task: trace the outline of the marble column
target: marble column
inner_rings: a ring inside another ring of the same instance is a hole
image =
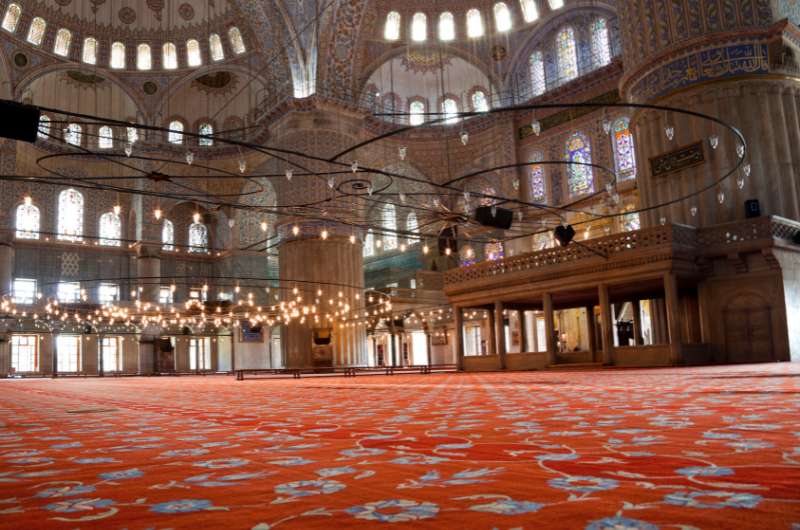
[[[454,320],[454,337],[453,341],[456,359],[457,370],[462,371],[464,370],[464,356],[463,333],[463,315],[462,308],[458,306],[453,306]]]
[[[679,302],[679,295],[677,283],[677,279],[674,273],[666,273],[663,279],[664,285],[667,322],[670,350],[670,356],[672,364],[678,364],[681,359],[681,354],[682,334],[681,336],[682,318]]]
[[[12,294],[12,288],[15,254],[13,243],[9,241],[0,240],[0,296],[7,294]]]
[[[601,316],[601,335],[602,351],[601,362],[604,364],[613,364],[613,350],[614,346],[613,333],[613,327],[611,305],[609,299],[608,285],[600,284],[598,288],[600,310]]]
[[[486,342],[487,346],[487,355],[497,355],[497,338],[495,320],[495,313],[493,309],[488,311],[488,328],[489,336]]]
[[[137,243],[136,250],[137,275],[140,279],[138,285],[141,289],[139,296],[141,301],[156,304],[159,302],[160,281],[161,273],[161,245]]]
[[[594,308],[595,307],[590,305],[585,308],[587,315],[587,329],[589,349],[592,361],[592,362],[596,362],[597,358],[596,327],[596,322]]]
[[[552,365],[556,363],[556,348],[555,325],[553,302],[552,296],[549,292],[548,293],[543,294],[543,307],[545,324],[546,344],[547,361],[548,365]]]
[[[637,300],[632,301],[633,323],[634,345],[638,346],[643,344],[642,329],[641,310],[640,299],[635,299]]]
[[[504,319],[504,305],[502,301],[496,301],[494,305],[494,333],[496,341],[496,349],[499,360],[500,369],[506,369],[506,347]]]

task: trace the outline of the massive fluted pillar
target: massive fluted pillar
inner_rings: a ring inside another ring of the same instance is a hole
[[[630,102],[659,104],[687,109],[717,117],[742,130],[748,145],[746,158],[753,171],[741,184],[736,175],[697,198],[651,212],[644,218],[650,225],[660,220],[704,226],[740,219],[745,216],[744,200],[759,199],[762,213],[800,219],[800,185],[795,176],[800,170],[800,80],[797,66],[800,49],[785,36],[791,29],[786,22],[775,22],[781,15],[768,0],[732,0],[719,9],[705,9],[708,3],[696,0],[680,3],[655,0],[620,2],[620,26],[623,30],[625,75],[620,85],[624,96]],[[636,114],[634,121],[638,155],[641,164],[639,181],[643,206],[660,204],[689,193],[711,183],[734,165],[737,159],[737,143],[722,128],[698,119],[660,112],[643,111]],[[700,144],[704,162],[659,175],[653,172],[652,161],[686,146]],[[721,140],[715,150],[710,139],[715,135]],[[674,138],[670,139],[665,130],[674,127]]]

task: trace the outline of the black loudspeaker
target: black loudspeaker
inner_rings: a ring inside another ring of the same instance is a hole
[[[0,131],[0,137],[32,143],[36,142],[39,127],[40,113],[39,108],[31,105],[27,105],[8,100],[0,100]]]
[[[438,238],[438,245],[439,255],[445,255],[448,248],[449,248],[452,254],[456,254],[458,250],[457,235],[457,230],[455,226],[452,226],[441,231]]]
[[[497,207],[485,206],[479,206],[475,212],[475,218],[477,222],[484,226],[506,230],[511,228],[513,221],[513,212],[507,209]]]
[[[746,218],[753,218],[760,217],[761,215],[760,202],[756,199],[752,199],[745,202],[745,210]]]
[[[320,346],[323,345],[329,345],[331,341],[331,328],[315,328],[313,331],[313,339],[314,345]]]
[[[173,347],[170,339],[168,338],[161,338],[159,342],[159,350],[162,352],[171,352],[173,351]]]
[[[565,226],[559,225],[554,231],[554,237],[559,243],[561,247],[566,247],[573,239],[575,235],[575,231],[572,225]]]
[[[800,232],[799,232],[795,234],[792,240],[794,244],[800,245]]]

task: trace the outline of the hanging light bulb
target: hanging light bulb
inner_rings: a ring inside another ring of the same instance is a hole
[[[293,171],[291,168],[287,168],[285,172],[285,174],[287,181],[291,181],[293,176]]]
[[[237,221],[233,218],[230,218],[228,221],[228,225],[231,229],[235,226],[236,222]]]
[[[29,207],[32,203],[32,198],[29,196],[31,195],[26,195],[23,200],[25,205]]]
[[[671,141],[674,139],[675,131],[674,126],[668,124],[665,128],[665,134],[668,140]]]
[[[327,239],[329,234],[327,230],[328,229],[323,229],[321,233],[321,237],[324,241],[325,240]]]
[[[603,130],[606,135],[609,135],[611,130],[611,122],[608,120],[603,120],[602,126]]]
[[[399,195],[399,199],[403,205],[404,204],[406,203],[406,195],[402,192],[400,192]]]
[[[745,146],[742,144],[737,144],[737,148],[736,149],[737,155],[739,158],[743,158],[745,153]]]
[[[746,164],[742,166],[742,172],[745,177],[749,177],[751,173],[751,166],[750,164]]]
[[[194,223],[199,223],[201,219],[201,215],[199,212],[195,212],[193,215],[193,219]]]
[[[517,213],[517,217],[519,222],[522,222],[524,217],[524,213],[523,210],[518,210]]]
[[[127,157],[130,157],[132,153],[132,144],[129,142],[125,144],[124,151]]]
[[[709,137],[709,144],[713,150],[716,150],[719,145],[719,138],[717,135],[713,135]]]
[[[490,209],[490,212],[492,217],[496,217],[497,213],[497,209],[496,205],[493,204]]]
[[[330,189],[333,189],[335,186],[335,179],[333,176],[329,176],[327,180],[327,184]]]
[[[403,146],[398,148],[398,155],[400,159],[401,160],[405,160],[407,156],[407,147]]]
[[[696,216],[698,212],[698,207],[696,206],[692,206],[690,209],[690,213],[692,217],[696,217]]]
[[[356,239],[355,235],[350,235],[349,238],[349,240],[351,244],[355,244],[356,240]]]
[[[445,250],[445,254],[446,256],[450,256],[452,252],[451,248],[448,246]]]
[[[267,221],[262,221],[260,225],[261,227],[262,232],[267,232],[268,226],[268,225]]]
[[[194,155],[192,151],[187,151],[186,154],[186,162],[188,165],[192,165],[194,161]]]
[[[404,244],[400,244],[399,248],[401,252],[405,252],[407,248],[406,244],[402,243]]]
[[[357,173],[359,170],[359,165],[357,161],[353,161],[351,165],[351,169],[353,173]]]
[[[518,191],[520,187],[520,182],[518,178],[515,178],[512,183],[513,187],[515,191]]]
[[[739,190],[743,189],[745,185],[745,177],[742,175],[738,175],[736,181],[737,186]]]
[[[378,239],[379,240],[376,240],[375,244],[377,248],[381,248],[382,246],[382,240]]]
[[[660,223],[662,226],[666,225],[667,221],[667,218],[662,216],[660,219]]]
[[[162,212],[163,213],[161,209],[157,207],[154,211],[154,216],[156,220],[160,220],[162,216]]]
[[[725,200],[725,195],[724,191],[719,191],[717,195],[717,199],[719,203],[719,204],[723,204]]]
[[[240,158],[238,164],[238,166],[240,173],[244,174],[246,171],[247,167],[247,163],[245,159],[244,158]]]
[[[542,128],[541,123],[539,120],[534,120],[531,125],[534,134],[538,137],[541,133]]]
[[[373,187],[371,183],[370,183],[367,188],[367,191],[369,196],[372,196],[373,192]]]
[[[422,248],[423,254],[427,255],[429,252],[429,246],[426,244],[424,244]]]
[[[295,236],[299,235],[300,229],[298,225],[294,225],[292,228],[292,234]]]
[[[461,142],[465,147],[469,142],[469,135],[467,131],[466,130],[462,130],[460,137]]]

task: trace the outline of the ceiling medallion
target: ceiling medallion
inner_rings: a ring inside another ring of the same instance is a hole
[[[15,54],[13,60],[14,60],[14,64],[19,68],[23,68],[27,66],[29,62],[28,58],[25,54],[20,52]]]
[[[155,12],[155,18],[160,21],[161,19],[161,11],[163,10],[165,2],[164,0],[146,0],[146,4],[148,8]],[[104,1],[106,0],[101,0]]]
[[[492,47],[492,56],[495,61],[501,61],[505,59],[507,55],[507,51],[506,47],[498,44]]]
[[[155,94],[158,90],[158,88],[157,84],[151,81],[148,81],[143,84],[143,90],[147,95],[151,95]]]
[[[184,3],[179,6],[178,13],[183,20],[187,21],[191,21],[195,16],[195,11],[192,5],[188,3]]]
[[[118,15],[120,21],[125,24],[130,25],[136,21],[137,15],[135,11],[131,7],[125,6],[120,9]]]

